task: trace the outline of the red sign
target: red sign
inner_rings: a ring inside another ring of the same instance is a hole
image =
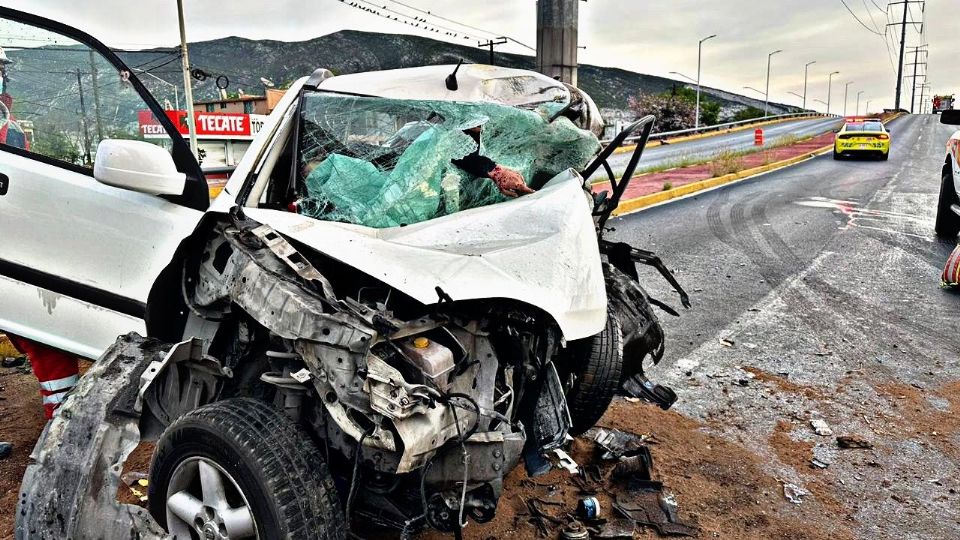
[[[238,113],[222,113],[202,112],[198,111],[194,113],[197,137],[208,139],[252,139],[261,128],[265,119],[265,115],[254,115]],[[163,137],[167,135],[164,129],[150,111],[138,111],[138,118],[141,135],[145,138],[152,138]],[[181,135],[188,136],[189,130],[186,111],[166,110],[166,115],[177,128]]]

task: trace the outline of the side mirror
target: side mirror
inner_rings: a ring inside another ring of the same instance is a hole
[[[960,125],[960,109],[949,109],[941,112],[940,123],[950,125]]]
[[[97,149],[94,167],[94,178],[103,184],[153,195],[181,195],[185,189],[186,175],[178,171],[170,154],[160,146],[145,142],[133,140],[107,139],[100,142]]]

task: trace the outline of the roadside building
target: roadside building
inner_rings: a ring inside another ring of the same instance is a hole
[[[233,169],[240,161],[270,113],[286,91],[268,88],[264,96],[243,95],[195,103],[195,122],[200,164],[210,185],[212,195],[217,194]],[[156,119],[150,111],[143,110],[138,113],[140,132],[145,139],[163,140],[166,136]],[[184,138],[190,137],[186,111],[167,109],[166,114]]]

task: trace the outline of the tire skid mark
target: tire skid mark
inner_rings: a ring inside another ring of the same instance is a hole
[[[774,286],[778,285],[783,282],[787,274],[772,250],[764,249],[755,223],[746,217],[746,210],[761,193],[757,193],[735,202],[731,210],[731,226],[744,254],[756,265],[761,275]]]
[[[721,210],[726,204],[729,199],[730,193],[730,189],[720,189],[716,194],[708,209],[706,217],[709,229],[712,235],[723,243],[732,248],[736,249],[736,247],[731,241],[731,235],[723,223],[721,216]]]

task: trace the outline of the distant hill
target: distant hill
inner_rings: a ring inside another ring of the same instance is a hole
[[[346,30],[305,41],[289,42],[231,37],[189,44],[190,63],[214,75],[225,74],[230,80],[229,92],[241,88],[248,94],[262,93],[259,77],[265,77],[277,83],[288,82],[311,73],[318,67],[325,67],[339,74],[430,65],[455,63],[461,59],[469,63],[487,63],[489,59],[487,50],[410,35],[376,33]],[[601,108],[626,109],[628,98],[640,92],[659,93],[685,82],[614,68],[580,64],[578,85],[590,94]],[[705,87],[702,92],[720,103],[726,114],[748,106],[763,108],[762,100]],[[497,65],[533,70],[535,61],[531,56],[496,53]],[[126,53],[123,58],[131,65],[139,65],[157,58],[154,50],[142,53]],[[198,100],[217,96],[212,78],[195,86]],[[175,84],[181,80],[174,64],[155,70],[156,75]],[[772,113],[788,112],[797,108],[771,102]]]

